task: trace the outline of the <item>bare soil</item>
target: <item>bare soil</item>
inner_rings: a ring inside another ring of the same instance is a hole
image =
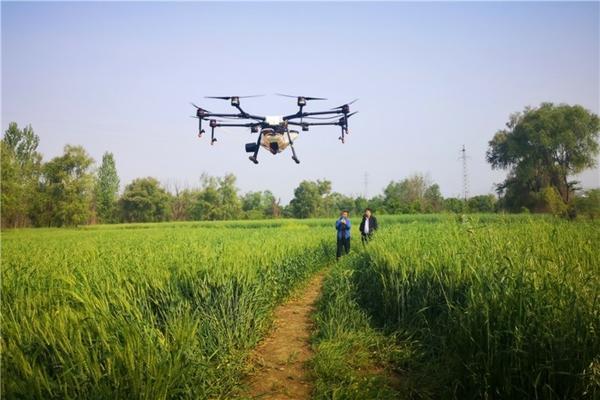
[[[292,399],[297,400],[310,399],[312,388],[306,363],[311,358],[313,354],[309,340],[313,327],[311,316],[320,293],[324,276],[324,271],[314,276],[303,290],[297,293],[289,300],[274,310],[274,327],[267,337],[257,346],[250,358],[251,370],[247,382],[248,389],[245,398],[267,400],[285,400]]]

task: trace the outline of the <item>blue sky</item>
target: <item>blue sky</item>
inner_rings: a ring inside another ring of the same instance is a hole
[[[270,189],[287,203],[300,180],[325,178],[332,181],[334,190],[347,194],[363,194],[365,172],[369,177],[368,195],[376,195],[387,183],[421,171],[440,184],[444,196],[460,195],[462,185],[461,146],[468,148],[470,194],[489,194],[506,173],[492,170],[485,161],[487,143],[498,129],[502,129],[511,113],[544,101],[576,103],[599,113],[599,3],[106,3],[2,3],[2,130],[12,121],[31,125],[41,138],[40,148],[46,159],[60,154],[65,144],[82,144],[97,161],[106,150],[114,153],[122,185],[137,177],[153,176],[170,185],[196,186],[203,171],[212,175],[236,174],[241,191]],[[271,115],[295,112],[295,100],[272,96],[275,92],[328,97],[330,101],[310,104],[309,109],[335,106],[357,97],[361,99],[352,107],[360,111],[351,122],[347,144],[339,143],[337,127],[314,128],[296,141],[301,165],[294,164],[288,152],[274,156],[261,152],[256,166],[249,162],[243,145],[256,138],[244,129],[229,129],[218,134],[218,143],[211,147],[206,137],[198,140],[190,100],[213,111],[232,111],[228,103],[202,98],[208,95],[269,94],[241,103],[249,112]],[[582,175],[584,186],[600,186],[598,168]]]

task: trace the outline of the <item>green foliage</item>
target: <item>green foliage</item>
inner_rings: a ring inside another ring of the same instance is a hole
[[[0,339],[2,398],[79,399],[199,399],[234,398],[247,354],[269,327],[271,310],[300,283],[331,259],[332,252],[322,242],[331,235],[331,226],[317,227],[287,221],[283,224],[251,222],[109,225],[73,230],[21,230],[5,232],[2,239],[2,335]]]
[[[106,152],[103,156],[101,165],[98,171],[95,190],[95,202],[96,212],[100,222],[107,223],[116,222],[117,218],[117,207],[119,183],[115,162],[112,153]]]
[[[569,204],[572,198],[576,182],[569,181],[568,177],[595,166],[599,151],[598,138],[600,134],[600,120],[598,116],[580,106],[558,105],[543,103],[537,108],[527,108],[522,112],[511,115],[506,129],[498,131],[490,142],[486,157],[494,169],[509,169],[509,175],[505,182],[498,186],[498,190],[505,196],[505,207],[515,211],[523,207],[534,209],[538,207],[537,202],[544,199],[538,195],[543,189],[550,186],[556,189],[564,204]]]
[[[441,210],[442,202],[442,198],[437,184],[432,185],[424,175],[420,174],[415,174],[401,181],[395,182],[391,182],[384,190],[384,205],[387,212],[395,214],[400,213],[417,213]]]
[[[331,182],[326,180],[317,180],[316,182],[303,180],[294,191],[294,198],[291,200],[290,205],[291,215],[296,218],[305,218],[323,216],[328,215],[325,198],[331,191]]]
[[[93,178],[90,168],[94,161],[82,147],[66,145],[62,156],[56,157],[43,165],[40,187],[40,195],[39,208],[36,214],[37,225],[50,226],[73,226],[87,223],[91,216],[91,205],[93,190]]]
[[[397,335],[400,343],[407,340],[422,352],[419,363],[408,366],[407,376],[430,376],[431,397],[465,399],[494,398],[519,399],[542,398],[548,399],[595,398],[599,395],[597,366],[600,350],[598,308],[600,281],[598,270],[600,259],[596,244],[600,241],[600,231],[596,224],[529,217],[485,219],[475,216],[458,220],[450,219],[428,224],[408,224],[383,228],[366,250],[348,258],[355,287],[354,297],[371,318],[375,326]],[[399,363],[397,368],[407,368]]]
[[[241,197],[242,209],[247,219],[253,219],[274,218],[280,216],[281,212],[281,208],[279,202],[269,190],[262,192],[249,192]]]
[[[584,192],[580,195],[576,197],[575,204],[575,208],[578,214],[586,217],[592,220],[600,217],[600,189],[591,189]]]
[[[469,212],[476,213],[492,213],[496,211],[496,206],[497,200],[494,195],[482,195],[469,198],[467,202],[467,208]]]
[[[239,219],[242,215],[242,205],[238,194],[238,190],[235,185],[236,179],[233,174],[228,174],[221,178],[213,177],[206,175],[202,175],[202,188],[197,192],[196,201],[191,211],[191,215],[194,220],[218,220]]]
[[[127,185],[119,202],[122,220],[129,222],[148,222],[165,221],[169,219],[170,215],[170,196],[155,178],[148,177],[146,178],[140,178],[136,179]]]
[[[37,151],[39,140],[30,125],[20,130],[15,122],[11,122],[3,138],[0,142],[1,172],[1,202],[2,212],[1,227],[21,227],[29,225],[37,197],[38,182],[41,170],[41,156]]]
[[[467,211],[466,203],[464,199],[454,198],[447,198],[443,200],[444,208],[446,211],[459,214]]]

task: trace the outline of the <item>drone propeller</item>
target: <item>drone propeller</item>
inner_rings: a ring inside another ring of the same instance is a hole
[[[308,101],[311,100],[328,100],[325,98],[318,97],[300,96],[290,95],[286,94],[276,93],[276,95],[284,97],[297,98],[302,98]]]
[[[249,95],[247,96],[205,96],[205,98],[218,99],[226,100],[230,100],[236,98],[240,99],[241,98],[248,98],[261,97],[265,95]]]
[[[321,120],[332,120],[337,119],[339,118],[339,114],[337,115],[335,115],[327,117],[320,117],[310,116],[304,117],[304,119]]]
[[[249,96],[205,96],[205,98],[218,99],[225,100],[229,100],[231,101],[231,105],[239,109],[240,101],[241,98],[245,98],[260,97],[265,95],[251,95]]]
[[[354,103],[359,99],[357,98],[347,103],[337,107],[332,108],[331,110],[342,109],[343,109]]]
[[[297,98],[297,104],[300,108],[301,110],[307,103],[307,101],[318,100],[326,100],[328,99],[319,97],[301,96],[297,96],[285,94],[277,93],[275,94],[279,96],[294,98]]]

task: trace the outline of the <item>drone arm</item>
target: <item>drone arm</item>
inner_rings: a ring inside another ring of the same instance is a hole
[[[338,126],[342,124],[338,121],[334,121],[336,122],[305,122],[301,123],[297,122],[288,122],[289,125],[300,126]]]
[[[311,116],[322,115],[340,115],[344,113],[340,110],[332,110],[330,111],[308,112],[299,112],[295,114],[288,115],[283,117],[283,120],[289,120],[298,118],[302,118]]]

